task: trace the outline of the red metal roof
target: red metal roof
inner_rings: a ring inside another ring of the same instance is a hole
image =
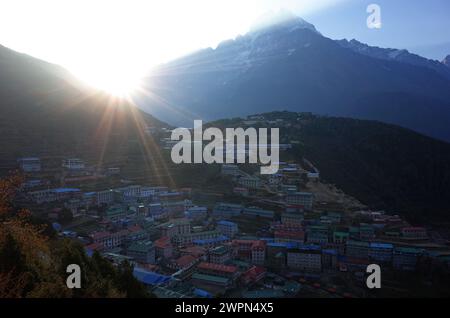
[[[220,264],[216,264],[204,262],[202,262],[196,267],[199,269],[210,270],[220,272],[230,273],[234,273],[238,270],[236,266],[229,266]]]

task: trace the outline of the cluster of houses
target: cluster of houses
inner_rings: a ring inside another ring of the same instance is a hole
[[[48,188],[37,190],[25,187],[26,198],[35,204],[63,207],[70,211],[74,217],[89,217],[96,222],[82,233],[61,231],[61,235],[82,241],[88,255],[98,252],[115,264],[127,260],[135,265],[135,276],[159,297],[210,297],[220,295],[252,297],[283,297],[296,296],[302,285],[288,277],[314,275],[320,280],[321,273],[351,273],[362,280],[368,264],[378,264],[388,270],[413,272],[428,261],[444,263],[450,270],[450,254],[447,248],[433,242],[426,228],[412,226],[398,216],[374,211],[346,212],[340,209],[322,208],[315,200],[314,194],[300,191],[302,182],[313,182],[320,179],[319,171],[308,160],[304,164],[280,163],[280,173],[269,176],[250,175],[240,170],[237,165],[227,164],[222,165],[221,175],[231,178],[235,185],[233,192],[237,198],[244,197],[249,200],[216,203],[212,206],[198,206],[193,203],[191,188],[173,189],[163,186],[130,185],[105,190],[85,192],[77,188]],[[32,173],[40,171],[41,165],[39,158],[24,158],[19,161],[22,170]],[[244,233],[242,220],[263,222],[268,228],[264,232]],[[68,171],[86,171],[86,165],[80,159],[65,159],[61,165]],[[49,210],[48,218],[57,220],[61,209]],[[262,204],[268,192],[274,197],[268,204]]]

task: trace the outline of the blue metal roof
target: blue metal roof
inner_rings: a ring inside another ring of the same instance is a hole
[[[229,221],[222,220],[224,221],[219,221],[217,224],[221,225],[234,226],[236,225],[236,223]]]
[[[212,295],[208,292],[204,290],[196,288],[194,290],[194,294],[199,297],[208,298],[212,298]]]
[[[72,188],[58,188],[51,190],[56,193],[65,193],[76,192],[80,192],[80,189]]]
[[[206,244],[215,243],[224,241],[228,241],[230,239],[226,236],[223,236],[223,235],[216,238],[211,239],[195,240],[192,242],[195,244],[201,245]]]
[[[173,279],[169,276],[167,276],[144,270],[139,268],[135,268],[133,272],[134,277],[139,281],[147,285],[157,285],[165,283]]]
[[[388,243],[370,243],[370,247],[373,248],[379,248],[392,249],[393,247],[393,245]]]

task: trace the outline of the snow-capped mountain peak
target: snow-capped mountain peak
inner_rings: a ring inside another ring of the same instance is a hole
[[[442,62],[443,64],[450,68],[450,55],[447,55]]]
[[[250,29],[250,33],[257,34],[265,32],[269,30],[280,29],[287,29],[292,32],[299,29],[307,29],[317,33],[319,33],[316,29],[314,25],[295,15],[291,12],[287,10],[280,10],[276,12],[271,11],[265,14],[259,18],[255,21]]]

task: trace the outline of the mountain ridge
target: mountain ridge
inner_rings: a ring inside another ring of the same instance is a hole
[[[208,48],[161,66],[146,78],[146,89],[153,93],[160,101],[137,95],[137,103],[142,109],[150,111],[159,118],[174,125],[183,126],[192,125],[194,119],[212,120],[275,110],[310,111],[321,114],[379,120],[409,128],[450,142],[450,80],[429,67],[369,56],[344,47],[339,42],[323,36],[307,28],[270,27],[256,36],[250,32],[233,40],[224,41],[215,49]],[[392,101],[387,98],[381,101],[386,108],[375,117],[366,116],[373,113],[377,105],[369,98],[388,95],[405,96]],[[423,125],[420,116],[410,117],[409,112],[421,115],[428,113],[436,122]]]

